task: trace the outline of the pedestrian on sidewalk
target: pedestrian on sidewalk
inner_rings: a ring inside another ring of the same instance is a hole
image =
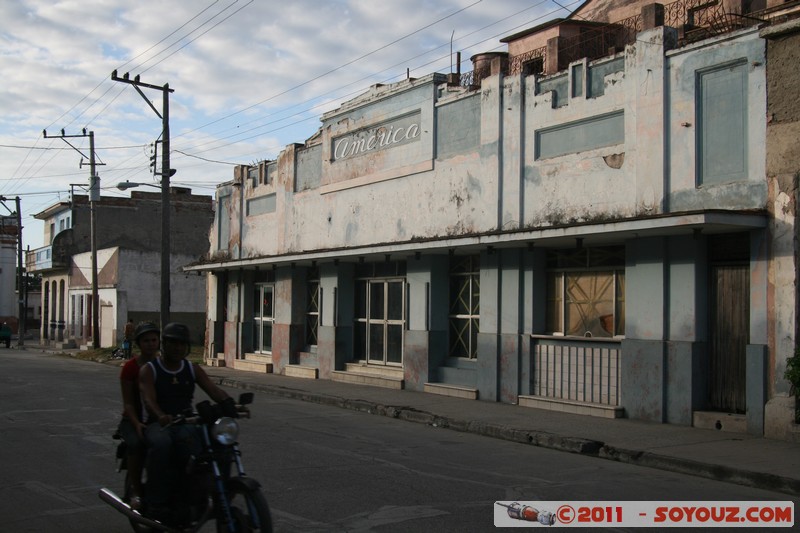
[[[10,327],[7,322],[3,322],[2,326],[0,326],[0,341],[5,343],[6,348],[10,348],[10,344],[12,331]]]
[[[129,318],[129,319],[125,326],[124,331],[123,347],[124,357],[126,360],[131,358],[131,354],[132,344],[135,332],[133,320]]]

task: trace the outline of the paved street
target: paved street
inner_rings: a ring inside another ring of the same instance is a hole
[[[249,474],[262,482],[278,531],[493,531],[493,501],[502,500],[791,500],[784,494],[550,450],[343,409],[256,393],[252,419],[242,422],[241,444]],[[117,367],[39,353],[0,349],[0,410],[4,424],[0,460],[0,518],[3,531],[118,532],[130,530],[125,519],[96,498],[101,485],[117,489],[122,482],[113,465],[114,442],[109,437],[120,415]]]

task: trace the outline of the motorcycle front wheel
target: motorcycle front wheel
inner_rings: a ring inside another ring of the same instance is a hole
[[[260,490],[240,485],[229,486],[228,497],[232,515],[236,523],[235,531],[249,533],[272,533],[272,527],[271,514],[266,500]],[[221,519],[217,519],[217,533],[230,533],[228,525]]]

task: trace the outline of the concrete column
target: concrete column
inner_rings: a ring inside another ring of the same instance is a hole
[[[499,254],[494,249],[481,252],[480,269],[480,323],[478,337],[477,377],[477,385],[480,400],[498,401],[499,357],[500,306],[500,295]]]
[[[321,308],[321,317],[317,350],[319,363],[319,378],[324,379],[330,379],[333,370],[344,370],[345,363],[351,359],[353,354],[353,330],[354,308],[354,265],[350,263],[337,264],[333,263],[328,263],[320,266]]]
[[[635,138],[630,141],[637,146],[649,148],[635,151],[634,156],[634,167],[636,171],[636,204],[646,211],[649,216],[668,210],[665,198],[667,179],[665,175],[665,126],[671,115],[664,96],[665,78],[667,74],[665,59],[666,44],[674,30],[663,26],[639,34],[637,40],[644,44],[636,47],[636,53],[632,61],[628,61],[626,77],[634,81],[636,92],[633,103],[636,112],[626,114],[626,133],[631,132]]]
[[[665,398],[666,351],[664,337],[665,333],[667,304],[665,300],[666,272],[664,260],[667,256],[667,247],[664,238],[647,238],[630,241],[626,247],[626,294],[637,296],[626,298],[626,317],[625,338],[622,343],[623,354],[620,369],[620,402],[630,418],[664,422],[666,417]]]
[[[499,358],[498,366],[499,380],[499,400],[505,403],[517,403],[519,392],[520,374],[524,372],[522,368],[520,335],[523,330],[522,322],[523,310],[521,300],[527,299],[524,290],[522,271],[524,258],[521,248],[497,251],[500,259],[499,270],[500,279],[499,288],[499,309],[500,313]]]
[[[666,347],[665,421],[669,423],[690,426],[694,411],[703,408],[706,400],[708,359],[707,350],[707,320],[708,316],[706,242],[702,235],[671,236],[668,241],[668,287],[667,294],[668,324],[666,335],[669,341]]]
[[[546,47],[546,59],[544,67],[544,74],[548,75],[553,74],[559,71],[559,57],[560,37],[556,36],[548,39]]]
[[[493,57],[491,61],[490,68],[491,75],[504,75],[507,71],[508,59],[508,55],[499,56]]]
[[[657,3],[652,3],[642,7],[641,11],[641,15],[643,30],[649,30],[664,25],[664,5]]]
[[[502,137],[499,152],[500,162],[499,169],[502,185],[500,190],[499,223],[502,230],[511,230],[521,227],[524,221],[524,177],[522,160],[524,148],[522,144],[525,126],[523,116],[524,109],[522,93],[522,76],[511,76],[502,79],[501,84],[502,91],[500,101]]]
[[[422,391],[426,382],[436,381],[438,368],[444,364],[448,353],[447,339],[448,327],[447,315],[449,305],[448,286],[448,257],[444,255],[424,255],[417,258],[408,258],[407,263],[407,292],[408,324],[405,333],[404,360],[404,376],[406,389]]]

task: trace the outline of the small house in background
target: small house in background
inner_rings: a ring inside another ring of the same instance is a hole
[[[42,274],[41,318],[40,337],[45,344],[57,345],[88,346],[98,334],[100,347],[112,347],[121,344],[124,326],[128,319],[159,322],[160,311],[161,219],[161,193],[132,191],[130,198],[102,197],[95,202],[96,224],[96,242],[99,331],[92,331],[92,258],[90,204],[87,196],[75,194],[70,202],[58,202],[34,216],[44,222],[46,246],[27,252],[27,271]],[[188,188],[172,187],[170,197],[170,315],[172,320],[186,323],[195,336],[193,342],[203,343],[205,334],[205,279],[182,272],[180,266],[195,261],[207,251],[209,229],[213,219],[212,197],[192,194]]]

